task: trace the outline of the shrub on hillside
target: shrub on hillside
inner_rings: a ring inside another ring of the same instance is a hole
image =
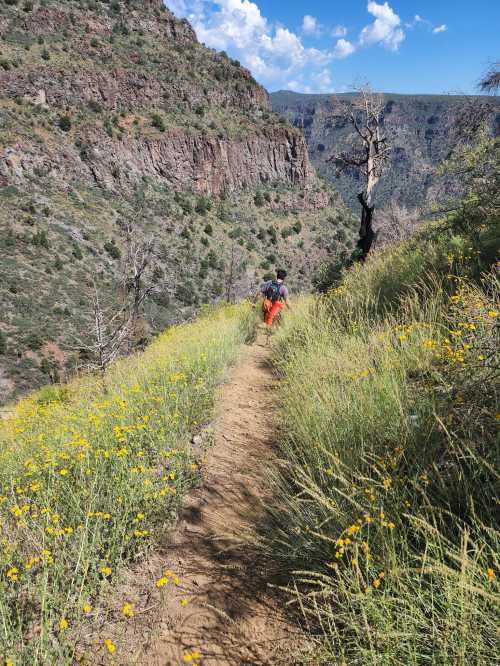
[[[1,330],[0,331],[0,355],[2,355],[6,354],[7,350],[7,337],[6,333]]]
[[[152,125],[154,127],[160,131],[162,133],[166,131],[166,127],[163,119],[158,113],[154,113],[151,117]]]
[[[115,260],[120,259],[121,255],[121,252],[116,243],[114,239],[110,240],[112,241],[107,241],[104,245],[104,250],[108,253],[111,258]]]
[[[262,207],[264,204],[264,198],[261,192],[257,192],[254,197],[254,204],[258,207]]]
[[[58,121],[58,125],[61,130],[65,132],[69,132],[71,129],[72,125],[71,118],[67,115],[63,115],[65,116],[60,116]]]

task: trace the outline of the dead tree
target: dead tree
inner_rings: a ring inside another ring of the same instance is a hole
[[[92,277],[88,284],[90,293],[91,309],[91,327],[84,339],[75,335],[75,342],[81,358],[89,369],[98,370],[103,376],[107,369],[121,354],[131,332],[131,320],[129,312],[125,304],[118,308],[104,305],[95,277]]]
[[[486,94],[495,94],[499,91],[500,87],[500,61],[493,64],[488,71],[484,74],[479,83],[479,87],[482,92]]]
[[[145,302],[155,291],[159,290],[160,286],[154,279],[154,272],[156,261],[155,245],[152,237],[143,241],[134,237],[134,227],[129,224],[127,228],[127,237],[126,241],[127,249],[124,265],[122,271],[122,280],[125,293],[129,298],[129,304],[130,334],[128,340],[128,346],[129,352],[133,348],[137,335],[139,322],[142,315]]]
[[[347,150],[331,156],[327,161],[336,163],[337,177],[346,170],[353,169],[362,175],[364,183],[362,189],[357,196],[362,208],[359,234],[357,259],[361,261],[365,260],[371,249],[376,236],[372,223],[375,206],[374,196],[376,187],[381,177],[389,155],[390,149],[387,138],[383,132],[383,114],[385,105],[382,95],[374,94],[369,86],[363,86],[358,90],[354,99],[346,102],[334,99],[334,116],[348,121],[353,126],[352,146]]]

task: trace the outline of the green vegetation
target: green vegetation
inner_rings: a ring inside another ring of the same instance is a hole
[[[126,565],[143,557],[160,533],[174,521],[185,492],[197,482],[200,472],[189,451],[192,434],[200,431],[211,417],[215,390],[226,368],[235,358],[241,344],[251,337],[256,320],[249,306],[225,307],[209,311],[194,324],[173,327],[160,336],[145,352],[114,364],[104,377],[86,376],[67,385],[45,388],[17,404],[8,418],[0,420],[0,513],[3,533],[0,543],[0,616],[2,624],[1,654],[6,663],[25,664],[71,663],[86,659],[84,645],[89,632],[98,638],[89,658],[104,660],[110,651],[104,642],[109,638],[101,633],[103,616],[112,617],[128,601],[113,594]],[[164,573],[157,571],[157,584],[152,583],[151,595],[159,595]]]
[[[284,382],[280,398],[285,436],[281,444],[281,457],[289,463],[275,479],[277,501],[264,542],[289,578],[288,591],[306,619],[313,647],[297,658],[297,663],[322,665],[471,664],[494,663],[500,659],[499,645],[495,631],[500,599],[498,587],[500,532],[495,500],[498,489],[498,349],[500,284],[496,273],[499,238],[495,203],[485,218],[485,202],[472,197],[467,201],[476,208],[460,207],[447,222],[431,225],[407,242],[387,250],[350,269],[336,287],[318,300],[306,300],[290,314],[275,340],[276,366]]]

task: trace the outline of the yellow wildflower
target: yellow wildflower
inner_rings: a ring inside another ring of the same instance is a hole
[[[489,580],[492,580],[496,578],[495,573],[493,569],[492,568],[488,568],[487,571],[487,576]]]
[[[92,609],[92,607],[89,603],[85,603],[82,608],[82,609],[85,614],[87,614],[91,613]]]
[[[68,628],[69,624],[67,620],[65,618],[61,618],[59,622],[59,627],[60,631],[64,631]]]
[[[17,567],[12,567],[7,571],[6,575],[10,580],[14,582],[18,580],[18,574],[19,572]]]
[[[488,316],[491,318],[495,318],[498,317],[498,311],[494,310],[489,310],[488,312]]]
[[[104,575],[107,576],[111,575],[112,571],[112,568],[107,566],[104,566],[100,568],[100,572]]]
[[[181,607],[182,606],[187,606],[189,602],[188,599],[184,598],[180,600]]]
[[[116,647],[114,643],[110,639],[106,639],[105,641],[104,639],[104,644],[110,654],[112,654],[116,651]]]
[[[126,617],[131,618],[134,616],[134,612],[132,603],[127,602],[123,605],[122,610],[122,612]]]
[[[164,576],[164,577],[159,578],[156,582],[156,587],[161,588],[168,584],[168,578]]]
[[[379,578],[377,578],[373,580],[372,584],[375,589],[378,589],[380,586],[381,582]]]

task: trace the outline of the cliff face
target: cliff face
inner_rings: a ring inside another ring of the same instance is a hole
[[[4,148],[0,156],[0,179],[4,186],[11,184],[20,187],[42,174],[63,184],[70,185],[76,183],[99,186],[114,191],[129,191],[144,177],[152,177],[168,184],[178,191],[192,191],[209,196],[220,195],[240,190],[278,182],[304,188],[314,182],[315,174],[310,164],[304,142],[297,133],[278,127],[245,137],[230,139],[223,137],[194,134],[178,129],[166,132],[158,139],[131,138],[122,142],[115,142],[106,136],[89,136],[83,152],[74,146],[69,146],[62,152],[59,145],[39,147],[35,144],[18,142]]]
[[[383,123],[392,148],[389,166],[378,188],[378,202],[383,204],[391,199],[409,207],[424,205],[435,183],[434,169],[444,159],[452,148],[454,127],[465,102],[465,97],[424,95],[420,96],[386,94]],[[347,121],[334,117],[332,98],[327,95],[304,95],[287,92],[271,94],[273,109],[284,116],[296,127],[302,130],[308,145],[312,162],[318,171],[334,182],[348,203],[357,208],[356,195],[360,185],[356,173],[347,174],[339,179],[335,178],[334,166],[326,161],[330,156],[348,149],[355,134],[351,124]],[[500,100],[491,99],[491,121],[494,132],[500,132]],[[349,95],[338,95],[342,99],[349,99]]]
[[[50,2],[43,6],[35,3],[31,12],[19,7],[1,8],[0,38],[7,44],[0,67],[0,88],[6,112],[11,104],[22,105],[32,118],[27,128],[14,117],[7,118],[8,132],[0,136],[0,176],[4,183],[19,185],[40,173],[66,184],[87,183],[113,189],[128,188],[144,176],[157,178],[180,190],[192,189],[210,196],[276,181],[307,188],[315,180],[302,135],[291,127],[280,125],[269,112],[269,96],[237,62],[200,46],[189,23],[175,18],[160,1],[96,4],[96,11],[90,12],[78,3]]]
[[[177,20],[159,0],[98,1],[48,0],[10,4],[0,1],[0,404],[18,393],[65,376],[86,363],[76,341],[92,338],[91,283],[97,283],[105,306],[112,311],[123,306],[131,238],[138,247],[152,239],[154,251],[149,279],[153,281],[153,292],[144,309],[140,337],[146,337],[192,315],[200,305],[229,297],[235,300],[254,293],[264,276],[279,266],[288,267],[291,286],[307,287],[318,264],[335,250],[337,231],[349,222],[337,193],[316,179],[302,134],[271,111],[268,95],[238,63],[199,44],[189,23]],[[349,228],[340,235],[348,243]]]

